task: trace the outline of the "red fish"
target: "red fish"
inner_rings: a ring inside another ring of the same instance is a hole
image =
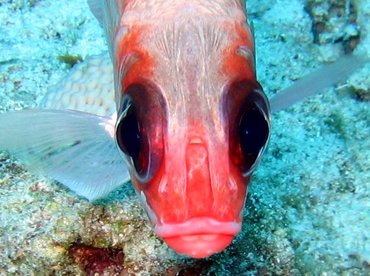
[[[110,54],[113,64],[115,98],[117,114],[107,117],[74,111],[46,110],[32,110],[9,113],[0,115],[0,129],[5,130],[0,138],[0,147],[9,150],[36,168],[42,168],[44,172],[79,194],[91,200],[104,196],[125,181],[129,173],[133,185],[141,199],[156,234],[177,252],[196,258],[204,258],[225,249],[241,229],[243,208],[251,175],[259,162],[268,142],[270,130],[270,105],[256,78],[253,35],[246,21],[245,1],[239,0],[159,0],[155,1],[139,0],[89,0],[90,7],[106,31]],[[28,139],[23,139],[25,132]]]
[[[240,231],[242,214],[249,179],[265,148],[269,135],[269,105],[255,77],[253,40],[250,29],[246,22],[244,1],[229,0],[207,1],[200,0],[158,1],[135,1],[106,1],[101,22],[105,27],[110,43],[110,50],[114,63],[116,100],[118,113],[115,136],[118,145],[129,165],[132,183],[140,196],[157,235],[176,251],[197,258],[202,258],[223,250]]]

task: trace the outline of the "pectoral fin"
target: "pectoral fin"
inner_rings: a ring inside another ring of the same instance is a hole
[[[366,57],[352,55],[342,57],[333,63],[331,64],[325,65],[297,81],[291,86],[279,92],[271,98],[270,103],[272,111],[278,111],[286,108],[297,102],[299,102],[306,98],[334,85],[339,82],[345,80],[356,70],[362,67],[368,61]]]
[[[0,149],[7,150],[13,154],[31,168],[49,176],[63,184],[78,194],[84,196],[91,201],[104,196],[125,182],[129,180],[129,176],[126,164],[116,147],[112,134],[114,127],[110,117],[102,117],[87,113],[74,111],[46,110],[24,110],[0,114]]]

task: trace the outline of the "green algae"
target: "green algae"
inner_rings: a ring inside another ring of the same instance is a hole
[[[67,54],[62,54],[58,56],[58,60],[66,64],[71,67],[73,67],[75,64],[83,61],[83,59],[81,55],[73,55],[66,53]]]

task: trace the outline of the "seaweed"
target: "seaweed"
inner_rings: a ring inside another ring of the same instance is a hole
[[[82,56],[78,54],[76,55],[74,55],[66,53],[58,56],[58,59],[59,61],[64,63],[71,67],[72,67],[77,63],[82,62],[83,60]]]

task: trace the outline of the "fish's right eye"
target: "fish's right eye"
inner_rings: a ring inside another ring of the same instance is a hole
[[[135,164],[138,160],[141,146],[141,138],[140,127],[135,108],[133,103],[129,103],[117,127],[116,134],[117,144],[121,150],[132,158]]]
[[[115,136],[118,147],[126,156],[131,167],[135,173],[136,178],[142,183],[148,183],[157,172],[162,162],[164,149],[163,133],[166,122],[166,110],[163,98],[159,92],[159,89],[153,85],[147,84],[132,84],[127,87],[123,96],[121,105],[118,111],[118,117]]]

